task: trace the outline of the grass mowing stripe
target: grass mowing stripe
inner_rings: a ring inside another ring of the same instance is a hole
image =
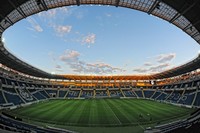
[[[81,100],[79,101],[75,101],[79,103],[79,107],[78,105],[76,108],[71,115],[72,116],[68,119],[71,121],[73,121],[73,123],[75,123],[79,125],[79,122],[78,122],[81,116],[81,112],[83,111],[85,105],[85,101],[83,100],[84,101]],[[80,103],[81,101],[81,105]]]
[[[56,113],[56,108],[61,107],[59,106],[63,104],[63,102],[57,102],[53,104],[49,107],[45,107],[47,108],[44,110],[42,110],[38,108],[38,111],[34,111],[36,112],[32,114],[30,114],[34,117],[29,119],[35,119],[35,117],[36,117],[42,120],[43,121],[54,122],[52,121],[51,121],[51,117],[55,116],[56,114],[53,113]],[[54,114],[53,116],[50,115]]]
[[[132,116],[134,117],[133,120],[134,120],[133,124],[137,124],[144,132],[144,127],[143,126],[145,125],[141,125],[139,121],[141,121],[139,117],[139,114],[142,113],[144,112],[142,112],[137,110],[138,106],[142,106],[141,105],[137,105],[135,102],[137,101],[132,101],[129,103],[130,100],[128,99],[124,99],[123,101],[119,101],[124,103],[122,104],[124,109],[125,108],[127,109],[125,110],[129,109],[131,110],[127,113],[131,113],[131,115],[133,111],[134,112]],[[152,123],[150,120],[146,119],[146,122],[151,123]],[[131,109],[131,106],[135,106],[133,107]],[[124,107],[124,106],[128,106],[128,107]]]
[[[127,115],[123,113],[120,107],[119,108],[117,103],[116,105],[116,103],[113,99],[113,101],[109,100],[107,100],[108,105],[109,105],[118,118],[120,119],[121,123],[126,124],[127,123],[131,123],[131,120],[126,116]]]
[[[111,124],[115,125],[120,124],[120,123],[116,117],[114,116],[113,112],[109,109],[108,105],[105,104],[105,100],[103,98],[102,100],[98,99],[97,102],[98,100],[97,109],[98,115],[100,119],[99,120],[99,124],[101,124],[101,123],[106,126],[109,125],[113,125]]]
[[[87,102],[86,100],[79,100],[83,103],[78,106],[80,107],[77,107],[77,108],[73,113],[72,117],[69,119],[73,120],[73,122],[78,124],[79,126],[79,124],[82,125],[80,124],[85,124],[86,120],[85,122],[83,116],[84,117],[86,116],[81,114],[85,111],[83,110],[88,108],[84,107],[86,106]],[[80,119],[83,119],[82,123],[80,121]]]
[[[121,106],[121,110],[124,110],[124,112],[130,119],[131,117],[131,123],[133,123],[133,124],[138,122],[138,110],[134,108],[132,108],[130,104],[124,101],[128,101],[124,99],[121,100],[116,100],[117,103],[119,103],[117,104]]]
[[[131,118],[131,123],[129,124],[133,124],[136,125],[137,124],[142,130],[143,131],[144,131],[144,127],[140,125],[138,121],[139,121],[138,114],[138,110],[136,109],[137,107],[135,109],[135,105],[134,108],[131,108],[131,105],[132,107],[135,103],[135,101],[132,101],[131,104],[126,102],[126,101],[130,101],[130,99],[124,99],[122,100],[116,100],[115,102],[119,103],[117,104],[121,106],[121,110],[122,110],[126,111],[124,113],[129,117],[127,118]]]
[[[18,112],[19,112],[19,114],[23,115],[24,114],[28,114],[36,110],[38,109],[37,108],[39,108],[44,109],[44,107],[53,104],[49,101],[50,102],[45,101],[43,102],[35,103],[30,106],[31,105],[26,106],[26,109],[24,109],[24,107],[17,108],[17,109],[12,111],[13,113]],[[36,108],[34,107],[38,107]]]
[[[98,124],[98,116],[99,118],[97,110],[97,105],[96,100],[93,100],[92,98],[92,103],[90,103],[90,108],[89,121],[90,125],[94,125]]]
[[[163,112],[165,116],[166,115],[168,115],[165,113],[169,111],[163,109],[161,106],[161,109],[159,105],[158,107],[153,105],[149,103],[148,104],[148,100],[147,103],[143,102],[143,100],[139,103],[141,103],[141,108],[148,110],[148,113],[142,115],[146,115],[150,114],[148,115],[153,115],[155,119],[155,117],[161,118],[159,117],[162,116],[163,118]],[[158,105],[160,104],[159,102]],[[150,113],[151,111],[151,114]]]
[[[35,118],[35,116],[39,116],[36,114],[40,114],[49,110],[49,108],[54,108],[51,106],[55,106],[57,105],[50,103],[53,101],[50,101],[48,102],[34,103],[32,107],[32,104],[30,107],[30,105],[26,107],[20,108],[20,110],[12,111],[11,112],[11,113],[15,113],[16,111],[16,115],[17,113],[19,117],[20,115],[23,119],[24,118],[28,117],[29,119],[31,118]],[[56,103],[54,100],[53,103]]]
[[[117,123],[121,125],[122,123],[115,113],[110,106],[109,104],[108,106],[107,100],[103,100],[103,103],[104,101],[106,111],[108,111],[109,110],[116,120],[116,122],[119,122]]]
[[[58,125],[89,126],[112,126],[131,125],[137,126],[138,123],[141,127],[145,124],[155,124],[159,121],[165,120],[169,121],[172,119],[178,119],[173,117],[174,115],[181,116],[185,115],[193,109],[187,109],[168,104],[145,100],[139,99],[89,99],[81,100],[69,99],[65,100],[64,98],[59,100],[51,100],[47,102],[42,102],[14,110],[10,111],[18,116],[27,117],[28,121],[30,117],[34,121],[56,124]],[[142,119],[139,118],[139,114],[143,115]],[[150,116],[154,119],[150,123]],[[23,114],[20,114],[22,110]],[[149,117],[149,115],[146,114],[151,114]],[[139,124],[143,124],[142,126]]]
[[[69,113],[67,113],[68,109],[69,108],[70,108],[74,102],[71,100],[63,100],[66,102],[62,105],[62,109],[58,110],[57,109],[57,114],[54,120],[57,121],[58,121],[64,124],[66,123],[66,116],[65,115]]]
[[[67,113],[67,118],[68,120],[67,121],[70,125],[70,122],[73,126],[73,124],[77,125],[76,121],[77,122],[79,118],[80,117],[76,117],[77,113],[80,113],[78,112],[82,110],[79,110],[81,105],[83,101],[81,100],[75,100],[73,105],[70,105],[72,106],[67,109],[69,109]]]
[[[160,108],[158,108],[154,111],[158,111],[156,110],[159,109],[164,110],[159,112],[163,114],[160,115],[165,116],[167,117],[165,118],[169,118],[169,116],[172,116],[173,113],[176,117],[177,115],[180,116],[185,115],[189,112],[187,111],[191,112],[186,108],[181,108],[183,109],[179,110],[180,107],[175,106],[171,106],[168,104],[164,103],[160,104],[162,103],[158,103]],[[155,105],[150,104],[149,105],[148,102],[143,102],[142,100],[143,104],[143,105],[147,105],[148,104],[149,109],[150,108],[154,108],[158,106],[155,106],[156,103],[153,103]],[[167,115],[166,112],[169,112]]]
[[[150,116],[149,117],[151,116],[152,117],[154,122],[161,121],[166,120],[164,121],[174,119],[174,114],[175,116],[177,115],[181,115],[177,112],[173,113],[173,114],[169,112],[170,113],[165,113],[169,111],[164,110],[166,109],[163,110],[163,108],[158,108],[158,106],[160,107],[161,105],[161,107],[165,105],[166,104],[160,103],[156,103],[158,104],[154,104],[156,105],[153,107],[157,109],[150,111],[149,112]],[[144,99],[143,101],[142,99],[141,103],[143,103],[140,105],[145,107],[141,107],[145,109],[151,110],[150,107],[151,106],[153,106],[151,105],[155,103],[151,103],[150,101],[147,101],[148,104],[143,104]],[[180,108],[175,106],[174,106],[170,105],[175,108]],[[168,106],[170,106],[169,104]],[[167,110],[167,107],[166,108]]]
[[[136,101],[134,101],[134,103],[132,103],[133,102],[128,99],[128,100],[124,101],[130,104],[132,107],[137,110],[138,113],[137,117],[139,117],[139,115],[142,115],[143,116],[143,114],[148,114],[148,111],[146,110],[147,107],[144,108],[143,105],[140,103],[140,101],[136,100]],[[142,122],[145,122],[145,119],[139,119],[139,121],[137,121],[142,123]],[[137,101],[137,102],[136,101]]]
[[[62,101],[62,104],[58,106],[56,106],[54,110],[48,114],[46,114],[48,118],[49,116],[50,118],[49,117],[50,121],[55,121],[60,123],[64,123],[66,118],[62,116],[64,115],[62,114],[66,114],[65,113],[66,108],[70,106],[72,104],[68,101]]]
[[[83,105],[82,103],[83,107],[81,112],[79,112],[79,116],[78,123],[83,124],[83,123],[87,125],[90,125],[89,121],[90,117],[91,103],[91,101],[85,100],[84,99]]]
[[[67,103],[69,103],[69,106],[65,108],[65,110],[63,114],[59,114],[62,116],[63,116],[60,120],[64,122],[66,126],[67,125],[70,125],[74,123],[74,122],[70,120],[70,117],[75,114],[72,113],[78,108],[78,107],[80,103],[76,100],[69,99],[71,100],[66,100]],[[63,119],[64,117],[64,121]]]
[[[96,118],[98,122],[97,124],[109,124],[110,123],[109,120],[114,118],[111,117],[111,115],[110,117],[108,113],[107,115],[108,112],[105,107],[103,103],[103,99],[101,100],[97,99],[96,101],[97,109],[97,114],[98,118],[97,116]],[[113,123],[115,123],[114,121]]]
[[[134,108],[138,111],[139,114],[135,117],[139,118],[140,113],[142,116],[138,121],[138,124],[151,123],[153,123],[151,122],[155,121],[159,119],[160,121],[163,117],[163,116],[158,114],[163,111],[157,110],[150,110],[149,106],[147,105],[141,104],[141,102],[135,102],[134,104]],[[126,101],[124,101],[129,103],[132,104],[132,102],[128,100]],[[150,122],[150,119],[154,119],[152,120],[154,121]]]

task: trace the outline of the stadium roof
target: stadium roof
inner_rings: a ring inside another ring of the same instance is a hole
[[[2,36],[2,33],[9,27],[21,20],[36,13],[53,8],[64,6],[88,4],[107,5],[123,7],[139,10],[158,17],[163,19],[175,25],[181,29],[193,38],[196,42],[200,44],[200,18],[199,14],[200,10],[200,0],[105,0],[101,1],[97,0],[92,1],[90,0],[27,0],[7,0],[5,1],[0,1],[0,36]],[[64,75],[66,76],[58,75],[53,75],[43,71],[30,65],[19,59],[6,50],[1,40],[0,47],[0,63],[1,63],[15,70],[29,75],[43,78],[58,79],[103,79],[107,78],[109,79],[115,77],[114,79],[138,79],[136,80],[143,79],[158,79],[171,77],[186,73],[199,68],[200,64],[200,56],[193,60],[183,65],[160,73],[152,75],[136,76],[86,76]]]

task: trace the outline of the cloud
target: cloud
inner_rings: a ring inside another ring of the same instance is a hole
[[[151,66],[154,65],[150,62],[146,62],[145,61],[144,66]]]
[[[157,62],[160,63],[168,62],[175,58],[176,56],[176,54],[174,53],[171,53],[167,54],[162,54],[157,56]]]
[[[59,59],[71,68],[72,71],[77,73],[92,74],[108,74],[116,72],[122,72],[126,71],[120,68],[114,67],[110,65],[103,62],[89,63],[86,62],[80,59],[80,55],[81,55],[78,51],[72,50],[66,50],[59,58]]]
[[[86,63],[88,72],[99,74],[107,74],[116,72],[120,71],[121,72],[125,71],[123,69],[115,67],[112,67],[111,65],[101,62],[97,62],[99,63],[87,64]]]
[[[68,17],[72,17],[78,19],[82,19],[86,14],[87,16],[88,11],[87,9],[79,11],[78,8],[62,7],[63,8],[59,8],[53,9],[39,13],[38,16],[39,17],[41,21],[45,22],[46,26],[53,29],[55,35],[65,42],[72,43],[70,42],[74,42],[78,44],[87,46],[88,48],[91,47],[91,44],[94,44],[96,40],[96,34],[88,32],[90,34],[84,33],[80,33],[80,31],[75,31],[73,28],[72,24],[68,24],[65,22],[69,22],[67,20]],[[32,30],[31,28],[30,30]],[[80,34],[77,34],[78,33]]]
[[[43,29],[42,28],[37,22],[34,18],[30,17],[26,20],[31,24],[31,28],[29,27],[28,29],[38,32],[43,32]]]
[[[65,14],[67,16],[71,15],[72,13],[68,7],[59,7],[61,8],[51,9],[50,10],[38,13],[38,16],[42,18],[56,18],[56,17],[59,13],[61,15]]]
[[[169,63],[176,57],[176,54],[174,53],[170,53],[168,54],[161,54],[156,56],[150,57],[148,57],[148,62],[145,62],[143,65],[143,66],[136,68],[133,69],[134,72],[141,73],[155,73],[162,72],[170,68],[171,67],[173,66]],[[150,62],[149,59],[149,58],[151,58]]]
[[[61,69],[56,69],[55,71],[59,72],[63,72],[63,70]]]
[[[170,65],[169,63],[165,63],[163,64],[159,64],[154,66],[148,67],[150,68],[147,67],[143,68],[145,67],[141,67],[133,69],[133,71],[137,72],[138,73],[152,73],[161,72],[165,70],[167,70]]]
[[[60,60],[68,63],[69,61],[69,63],[72,62],[77,62],[79,59],[80,53],[78,51],[70,50],[66,50],[63,55],[60,56]]]
[[[61,69],[61,66],[60,65],[56,65],[55,68],[57,69]]]
[[[56,35],[62,37],[66,34],[71,32],[72,28],[72,26],[70,25],[68,25],[64,22],[66,22],[66,18],[69,16],[71,16],[73,10],[72,10],[68,7],[62,7],[60,8],[53,9],[46,11],[42,12],[38,14],[39,18],[46,23],[47,26],[54,29]]]
[[[66,34],[71,32],[72,26],[66,25],[57,25],[59,26],[54,26],[54,30],[56,31],[57,35],[62,36]]]
[[[148,69],[143,68],[139,67],[141,68],[136,68],[132,70],[139,73],[145,73],[149,71]]]
[[[55,67],[55,71],[62,72],[63,72],[63,70],[61,66],[60,65],[56,65]]]
[[[38,16],[41,17],[46,17],[51,18],[56,16],[57,10],[58,9],[53,9],[49,10],[45,12],[46,11],[38,13]]]
[[[168,63],[163,63],[165,64],[161,64],[154,66],[150,67],[149,70],[151,72],[160,72],[166,70],[166,68],[170,66],[170,64]]]
[[[89,34],[87,36],[83,37],[82,42],[84,44],[94,44],[96,39],[96,35],[93,33]]]

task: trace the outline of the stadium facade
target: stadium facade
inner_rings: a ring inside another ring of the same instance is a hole
[[[200,108],[200,55],[187,63],[172,69],[160,73],[149,75],[97,76],[75,75],[56,75],[50,74],[32,66],[21,60],[16,57],[5,48],[1,37],[0,48],[0,61],[1,65],[0,72],[0,106],[2,109],[15,108],[40,101],[50,99],[76,99],[111,98],[133,98],[146,99],[182,106],[189,108]],[[93,0],[38,0],[8,0],[0,2],[0,37],[6,29],[23,19],[39,12],[63,6],[91,4],[99,5],[107,5],[119,7],[124,7],[142,11],[163,19],[167,21],[181,29],[194,39],[198,43],[200,44],[200,18],[199,14],[200,10],[200,0],[127,0],[123,1],[117,0]],[[154,128],[157,131],[163,132],[182,131],[188,131],[194,128],[198,127],[200,118],[200,110],[197,110],[186,119],[170,124],[160,125]],[[19,126],[21,123],[10,116],[5,117],[6,114],[1,114],[0,120],[2,124],[1,123],[0,128],[17,131],[23,131],[32,130],[44,132],[58,132],[57,129],[44,129],[24,123],[24,124],[20,129]],[[187,130],[183,129],[188,126]]]

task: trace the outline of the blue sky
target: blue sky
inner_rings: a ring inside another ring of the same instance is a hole
[[[5,31],[3,35],[4,41],[7,49],[12,52],[16,56],[32,65],[50,73],[63,74],[94,74],[98,75],[123,74],[127,75],[134,74],[147,74],[160,72],[177,66],[187,62],[197,57],[200,47],[191,37],[173,25],[156,17],[135,10],[123,8],[107,6],[75,6],[73,7],[66,7],[58,8],[36,14],[17,23]]]

